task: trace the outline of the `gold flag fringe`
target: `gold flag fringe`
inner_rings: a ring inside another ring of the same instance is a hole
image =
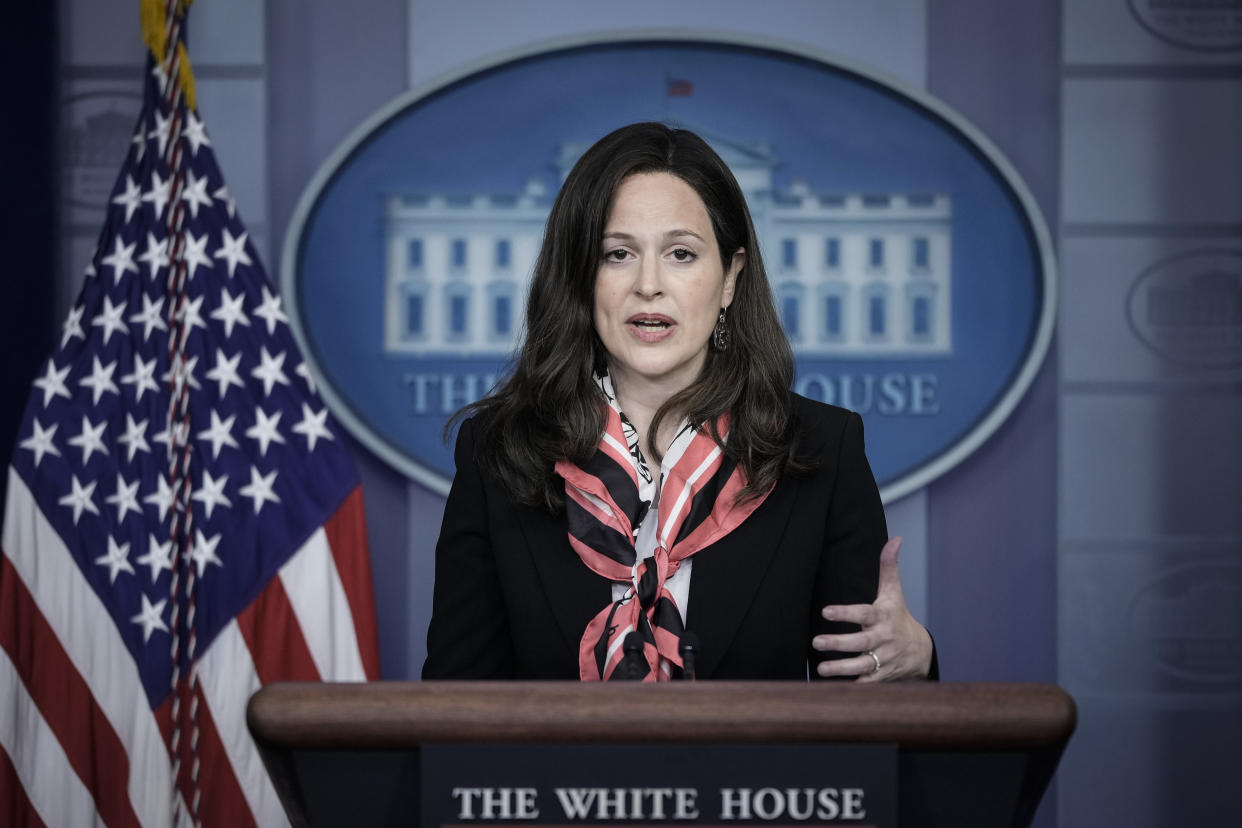
[[[140,20],[144,41],[158,63],[163,64],[167,61],[168,40],[167,0],[140,0]],[[195,81],[189,59],[183,41],[178,39],[177,46],[178,82],[190,110],[196,109]],[[193,0],[175,0],[175,15],[183,17]]]

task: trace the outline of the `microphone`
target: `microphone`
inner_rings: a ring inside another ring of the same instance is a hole
[[[632,631],[625,638],[623,644],[623,651],[624,655],[614,672],[613,678],[620,680],[641,680],[648,668],[644,653],[644,645],[642,637],[637,631]]]
[[[681,635],[679,643],[679,653],[683,662],[681,679],[692,681],[696,679],[696,660],[699,643],[697,635],[691,631],[686,631]]]

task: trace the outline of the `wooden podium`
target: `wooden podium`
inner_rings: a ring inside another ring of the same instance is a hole
[[[1001,826],[1029,824],[1076,723],[1075,703],[1060,687],[1043,684],[955,683],[913,682],[879,685],[820,683],[734,682],[668,683],[647,685],[513,682],[381,682],[366,684],[283,683],[265,687],[249,702],[248,724],[293,825],[418,825],[419,747],[432,743],[757,744],[893,744],[898,750],[898,807],[901,826]]]

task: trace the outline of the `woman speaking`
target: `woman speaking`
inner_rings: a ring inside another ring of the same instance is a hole
[[[439,537],[425,679],[792,679],[844,677],[873,681],[936,675],[931,638],[906,609],[897,574],[898,539],[888,541],[882,504],[865,455],[859,415],[792,394],[793,357],[776,315],[749,211],[730,169],[703,140],[691,132],[646,122],[618,129],[592,146],[570,171],[549,216],[528,299],[524,341],[508,378],[493,393],[464,410],[455,452],[456,470]]]

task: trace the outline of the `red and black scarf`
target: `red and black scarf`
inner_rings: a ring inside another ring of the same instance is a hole
[[[722,451],[705,428],[683,427],[664,458],[662,482],[659,488],[655,553],[639,562],[634,540],[649,507],[640,496],[640,473],[647,473],[639,451],[632,452],[620,410],[611,396],[607,424],[596,453],[581,467],[563,460],[555,469],[566,481],[569,543],[590,569],[609,580],[630,586],[622,599],[604,607],[587,626],[580,644],[580,678],[585,681],[627,677],[654,681],[680,677],[683,665],[680,648],[684,628],[680,610],[664,584],[686,559],[730,533],[760,505],[764,495],[738,504],[735,498],[746,482],[742,469]],[[642,659],[629,658],[623,671],[617,670],[636,640],[642,643]],[[716,423],[722,440],[727,439],[728,415],[722,415]],[[639,636],[625,644],[632,632]]]

